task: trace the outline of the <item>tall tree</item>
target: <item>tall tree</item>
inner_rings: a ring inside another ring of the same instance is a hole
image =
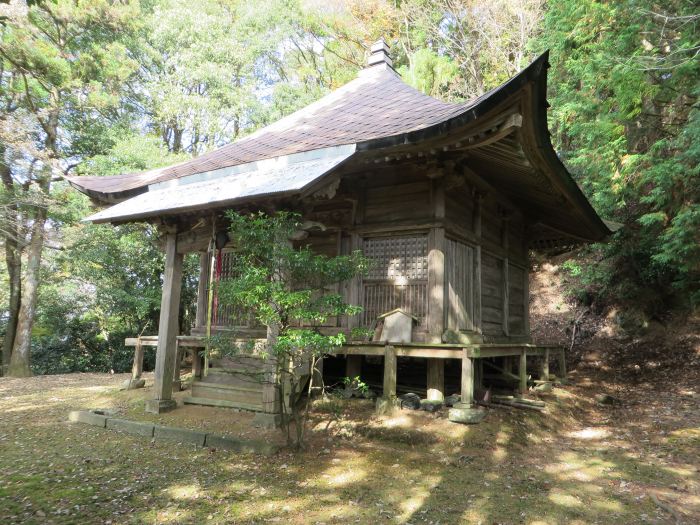
[[[30,375],[30,348],[32,327],[35,316],[40,267],[45,237],[52,180],[65,168],[81,145],[90,142],[89,136],[94,130],[90,124],[105,119],[119,101],[119,90],[125,79],[133,73],[135,66],[121,40],[138,22],[139,6],[134,3],[115,3],[104,0],[73,1],[58,0],[54,2],[34,2],[29,8],[13,10],[3,21],[0,55],[4,70],[12,82],[9,89],[18,95],[17,105],[26,124],[25,141],[11,141],[6,132],[2,138],[5,149],[5,160],[20,159],[9,167],[13,192],[18,186],[36,197],[18,213],[26,236],[24,240],[26,263],[23,269],[18,313],[8,373],[15,376]],[[22,169],[20,164],[31,158],[31,169]],[[11,120],[8,114],[2,114],[5,124]]]
[[[533,44],[539,49],[551,48],[550,121],[554,142],[570,170],[597,207],[607,217],[622,222],[624,226],[607,245],[595,248],[594,254],[601,262],[585,269],[591,288],[600,299],[635,305],[653,316],[661,313],[671,304],[682,302],[687,308],[700,303],[700,165],[698,100],[700,96],[700,18],[695,1],[673,0],[659,4],[641,0],[618,2],[565,0],[549,4],[541,37]]]

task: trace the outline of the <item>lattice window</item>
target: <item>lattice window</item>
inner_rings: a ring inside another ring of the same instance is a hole
[[[229,327],[243,327],[252,328],[257,326],[257,322],[250,312],[245,309],[231,305],[224,305],[219,303],[216,310],[216,314],[212,321],[212,326]],[[224,280],[234,275],[235,271],[235,265],[233,253],[224,249],[221,255],[221,267],[220,280]],[[211,260],[210,258],[207,268],[210,268]]]
[[[401,308],[419,318],[421,327],[424,328],[427,306],[428,255],[427,236],[415,236],[372,238],[363,240],[363,253],[371,262],[370,270],[363,283],[363,324],[369,327],[378,316],[396,308]]]
[[[398,282],[405,280],[427,280],[428,271],[427,250],[427,236],[414,237],[371,238],[364,241],[363,251],[365,256],[371,259],[373,263],[367,278],[371,280],[388,280]]]

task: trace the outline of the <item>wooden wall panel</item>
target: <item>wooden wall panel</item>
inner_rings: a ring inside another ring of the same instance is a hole
[[[499,336],[503,334],[503,260],[482,251],[482,267],[481,280],[482,304],[481,308],[482,330],[485,335]]]
[[[367,186],[366,191],[366,199],[364,213],[364,223],[383,223],[393,221],[403,221],[430,218],[432,214],[430,203],[430,180],[425,177],[421,180],[382,186]]]
[[[474,227],[473,220],[473,213],[474,207],[473,200],[474,198],[469,187],[464,186],[456,188],[447,189],[445,193],[446,216],[449,221],[469,231],[473,231]]]
[[[509,269],[509,318],[508,320],[510,335],[526,335],[526,325],[525,321],[527,300],[525,296],[525,290],[524,285],[526,272],[523,268],[510,264]]]
[[[445,263],[446,267],[447,321],[447,329],[458,331],[463,330],[474,330],[474,248],[459,242],[447,239]]]

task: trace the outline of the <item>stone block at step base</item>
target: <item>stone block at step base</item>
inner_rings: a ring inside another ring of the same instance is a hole
[[[78,422],[93,425],[98,427],[105,428],[106,426],[107,417],[104,415],[98,414],[88,411],[71,411],[69,414],[69,421],[74,422]]]
[[[106,424],[107,429],[119,430],[131,434],[153,437],[154,427],[153,423],[140,422],[120,419],[112,418],[108,418]]]
[[[165,439],[175,441],[179,443],[189,443],[204,447],[206,433],[185,429],[173,427],[161,426],[156,425],[154,428],[154,437],[157,439]]]
[[[282,418],[281,414],[260,412],[256,412],[253,420],[251,425],[255,427],[267,429],[272,429],[279,428],[282,422]]]
[[[168,412],[176,408],[177,404],[175,400],[164,400],[150,399],[145,401],[145,411],[150,413],[157,414]]]
[[[449,410],[448,415],[448,419],[453,422],[468,424],[475,424],[481,422],[484,418],[486,414],[486,410],[471,407],[465,404],[459,403]]]
[[[421,399],[420,402],[420,409],[424,411],[431,412],[431,413],[439,411],[443,406],[443,402],[441,401],[427,400],[429,399]]]
[[[120,388],[120,390],[130,390],[144,388],[145,386],[145,379],[129,379],[124,382]]]
[[[262,441],[242,440],[230,437],[226,437],[206,434],[205,446],[211,448],[236,451],[234,452],[261,454],[268,455],[273,454],[277,451],[277,447],[268,443]]]
[[[395,397],[387,398],[381,397],[376,400],[375,412],[379,415],[390,415],[396,410],[401,408],[401,400]]]

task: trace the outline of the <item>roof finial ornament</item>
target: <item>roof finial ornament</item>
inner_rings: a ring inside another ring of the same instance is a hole
[[[370,55],[368,61],[368,66],[370,67],[379,64],[385,64],[391,68],[393,64],[390,54],[390,49],[383,37],[370,46]]]

